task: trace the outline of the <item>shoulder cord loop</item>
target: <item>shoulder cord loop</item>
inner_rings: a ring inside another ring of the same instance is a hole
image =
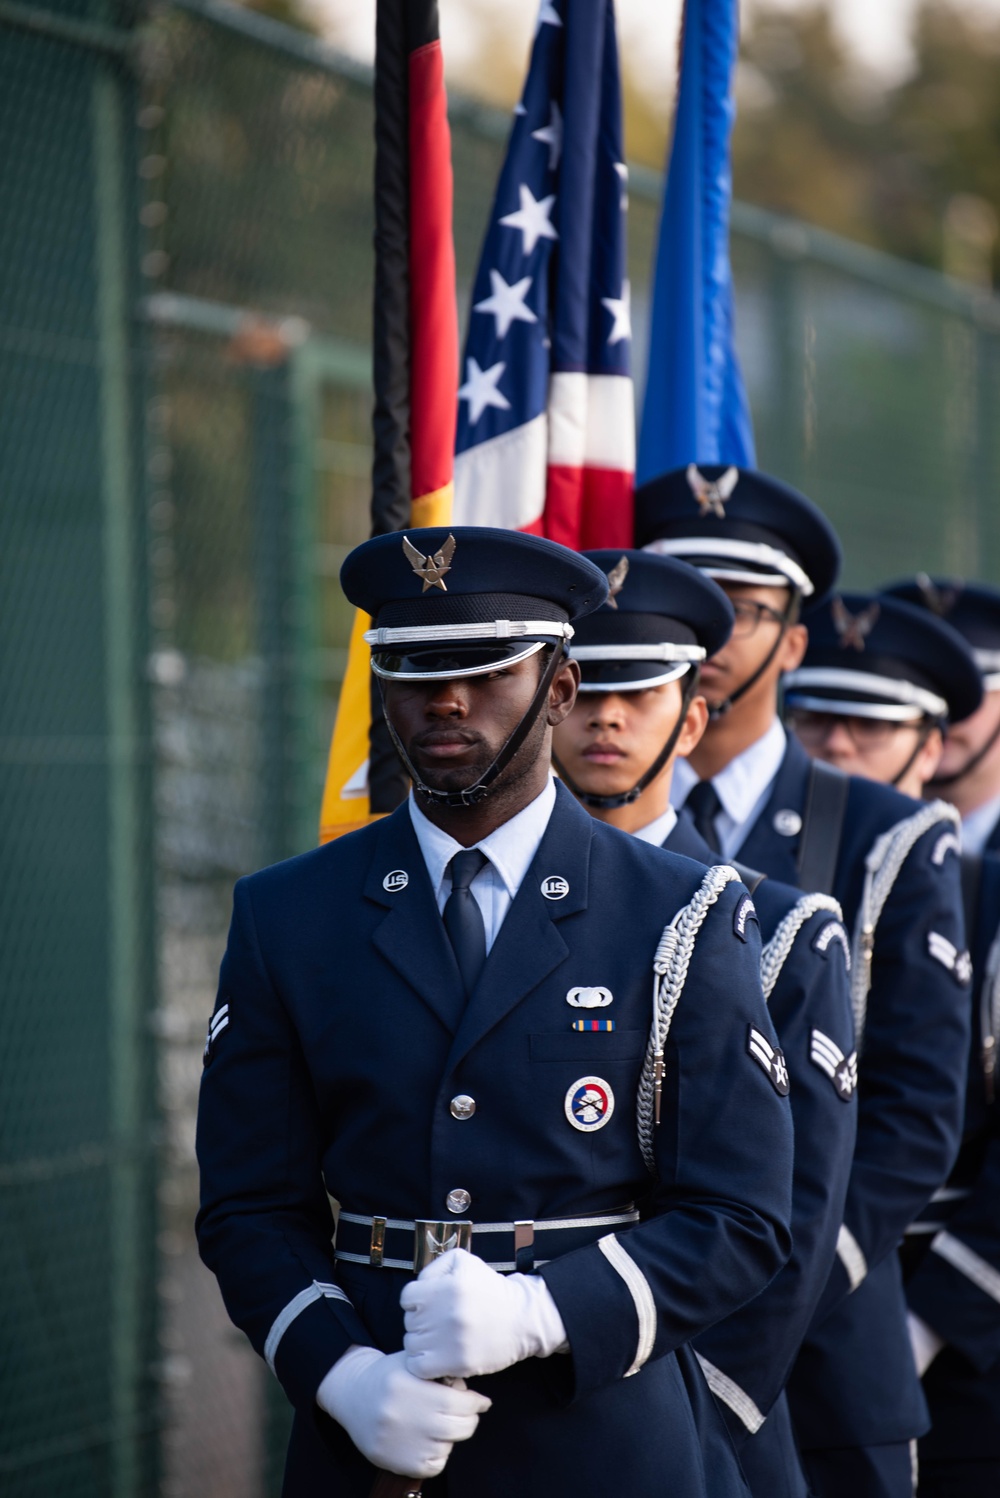
[[[663,1071],[663,1052],[675,1011],[684,987],[697,936],[709,910],[729,883],[740,880],[737,871],[728,865],[716,865],[709,869],[689,902],[678,911],[662,933],[653,961],[653,1012],[651,1029],[637,1094],[638,1142],[647,1168],[654,1176],[656,1172],[653,1140],[655,1124],[659,1122],[659,1105]]]
[[[791,952],[798,934],[813,915],[821,911],[828,911],[838,920],[842,920],[842,912],[839,902],[831,896],[813,892],[804,896],[785,914],[771,938],[762,949],[761,964],[761,977],[765,1001],[769,1001],[786,960]]]
[[[923,835],[938,823],[949,821],[960,828],[960,817],[956,809],[945,801],[935,800],[880,835],[867,855],[865,880],[852,943],[851,995],[854,1012],[856,1043],[860,1055],[862,1051],[873,960],[875,933],[878,922],[907,857]]]

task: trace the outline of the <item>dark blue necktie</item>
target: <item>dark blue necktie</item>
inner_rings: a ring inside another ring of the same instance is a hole
[[[443,910],[444,924],[455,954],[467,997],[472,993],[486,959],[486,938],[484,922],[479,905],[470,888],[471,883],[489,860],[481,850],[474,848],[455,854],[448,865],[453,887]]]
[[[696,829],[715,854],[722,851],[715,825],[715,819],[722,808],[720,799],[711,779],[697,782],[689,793],[684,803],[684,808],[692,813]]]

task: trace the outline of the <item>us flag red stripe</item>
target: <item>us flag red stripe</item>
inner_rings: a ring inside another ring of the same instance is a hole
[[[517,109],[475,283],[469,331],[462,363],[455,470],[455,520],[460,523],[501,525],[545,535],[576,549],[631,544],[635,449],[629,288],[626,273],[627,174],[623,158],[619,66],[612,4],[607,0],[542,0],[526,88]]]

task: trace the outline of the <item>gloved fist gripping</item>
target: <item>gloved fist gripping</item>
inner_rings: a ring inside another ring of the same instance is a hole
[[[462,1249],[452,1249],[430,1263],[401,1292],[400,1302],[405,1314],[404,1349],[407,1369],[424,1381],[444,1377],[468,1377],[492,1374],[532,1356],[547,1357],[567,1342],[562,1320],[543,1279],[523,1274],[502,1275],[479,1258]]]
[[[405,1369],[405,1353],[385,1354],[371,1347],[354,1346],[346,1352],[325,1377],[315,1397],[322,1408],[343,1426],[362,1455],[381,1469],[415,1478],[432,1478],[443,1470],[454,1443],[471,1438],[478,1424],[479,1416],[491,1407],[490,1399],[461,1385],[451,1386],[416,1378]]]

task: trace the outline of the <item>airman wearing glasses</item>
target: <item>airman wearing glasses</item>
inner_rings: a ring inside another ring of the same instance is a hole
[[[797,712],[837,715],[838,723],[812,717],[813,733],[851,761],[852,775],[810,756],[797,737],[784,730],[777,708],[782,675],[793,681],[812,660],[813,630],[835,585],[841,555],[836,535],[816,506],[779,481],[752,470],[693,464],[640,485],[636,494],[637,540],[649,550],[689,561],[722,585],[738,617],[733,636],[703,667],[700,683],[712,715],[704,735],[674,774],[671,802],[689,809],[699,832],[722,856],[765,871],[771,878],[838,898],[851,936],[851,980],[858,1053],[858,1137],[834,1265],[788,1384],[788,1402],[808,1484],[817,1498],[912,1498],[915,1442],[929,1427],[928,1413],[911,1351],[897,1249],[902,1234],[946,1180],[960,1141],[969,1016],[956,813],[940,802],[922,806],[890,784],[932,756],[949,694],[931,688],[918,699],[899,687],[900,672],[887,668],[877,674],[897,677],[889,711],[871,712],[872,691],[838,707],[811,686],[793,703]],[[834,631],[838,667],[853,667],[867,655],[869,621],[859,606]],[[751,1469],[761,1437],[745,1453],[751,1487],[779,1498],[802,1498],[801,1474]],[[871,755],[889,755],[888,772],[869,779]],[[888,727],[858,727],[860,720],[877,718]],[[821,1046],[810,1060],[822,1069]]]

